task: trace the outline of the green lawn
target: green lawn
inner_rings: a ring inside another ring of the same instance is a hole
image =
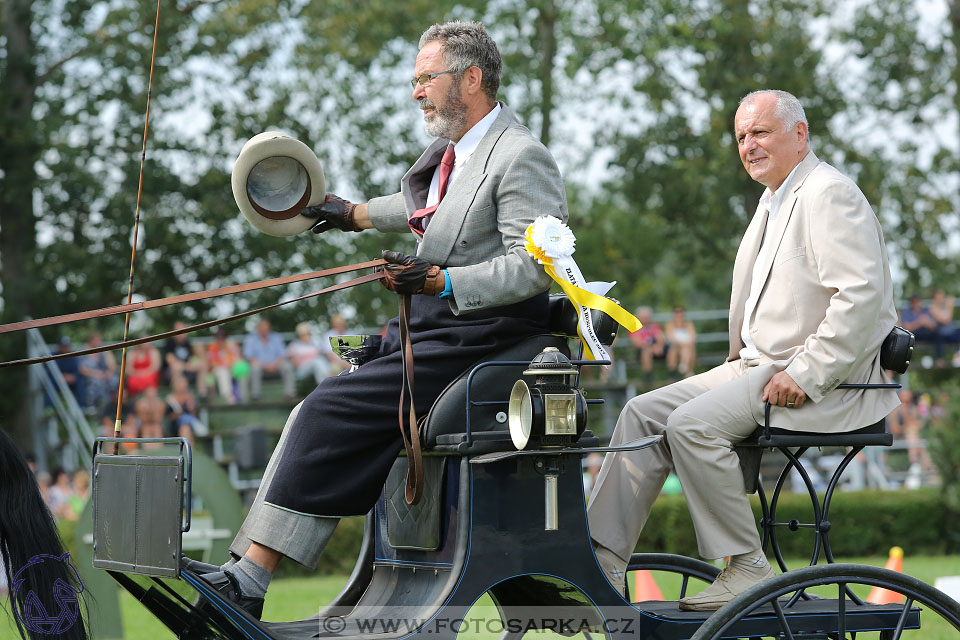
[[[264,612],[264,620],[293,620],[309,617],[338,593],[346,579],[344,575],[278,579],[271,585]],[[125,592],[121,594],[121,609],[126,640],[151,640],[174,637],[158,621]],[[904,572],[931,584],[938,576],[960,575],[960,556],[910,556],[904,558]],[[495,638],[499,636],[495,610],[488,598],[484,597],[467,613],[462,640]],[[938,620],[929,616],[922,618],[924,626],[921,631],[903,633],[904,640],[957,640],[957,633]],[[675,598],[679,588],[679,581],[673,576],[656,574],[655,579],[666,598]],[[841,560],[883,567],[887,558],[871,557],[867,558],[845,558]],[[12,627],[6,627],[6,621],[0,620],[0,640],[12,640],[17,637]],[[859,634],[857,639],[877,637],[867,634]],[[789,566],[800,566],[798,561]],[[859,593],[862,598],[867,593]]]

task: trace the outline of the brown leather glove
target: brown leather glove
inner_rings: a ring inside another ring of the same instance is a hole
[[[392,251],[384,250],[381,257],[389,263],[383,267],[385,276],[381,282],[386,289],[399,293],[410,294],[437,295],[444,290],[445,280],[440,267],[431,264],[420,258]]]
[[[354,225],[354,212],[356,205],[331,193],[327,193],[323,204],[304,208],[299,214],[319,220],[311,229],[315,233],[322,233],[334,228],[345,231],[362,231]]]

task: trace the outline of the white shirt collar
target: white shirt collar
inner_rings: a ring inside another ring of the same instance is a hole
[[[476,149],[482,139],[489,130],[501,111],[501,104],[498,102],[491,111],[466,132],[454,146],[456,158],[455,166],[461,165],[467,161]]]
[[[790,188],[790,184],[800,165],[799,162],[788,175],[775,193],[768,188],[766,188],[761,197],[760,204],[768,209],[770,213],[768,218],[773,219],[778,215],[779,208]]]

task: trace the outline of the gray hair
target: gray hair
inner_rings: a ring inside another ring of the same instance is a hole
[[[491,101],[495,101],[500,82],[502,67],[502,60],[496,44],[480,22],[451,21],[443,24],[435,24],[427,29],[420,38],[419,45],[420,50],[430,42],[439,41],[442,45],[442,58],[448,70],[461,74],[472,66],[478,67],[482,73],[481,87],[484,93]]]
[[[803,122],[809,132],[809,125],[807,121],[803,107],[797,98],[787,91],[764,89],[751,92],[744,96],[739,103],[741,105],[751,102],[759,96],[772,94],[777,97],[777,102],[774,114],[783,124],[786,130],[792,129],[798,122]]]

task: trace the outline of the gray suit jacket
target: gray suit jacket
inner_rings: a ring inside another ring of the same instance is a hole
[[[552,280],[524,249],[524,231],[540,215],[551,215],[567,221],[568,215],[564,185],[556,164],[550,153],[516,118],[505,104],[502,110],[466,164],[461,168],[431,220],[417,250],[418,257],[448,269],[454,294],[448,300],[455,314],[514,303],[548,289]],[[406,232],[419,239],[410,229],[407,222],[413,212],[425,206],[430,180],[450,140],[439,139],[430,145],[402,179],[400,193],[369,200],[369,217],[379,231]]]
[[[761,268],[768,275],[750,323],[752,340],[763,357],[773,362],[773,370],[785,370],[811,400],[798,410],[777,409],[771,420],[774,427],[808,431],[840,431],[860,428],[881,420],[900,403],[893,390],[834,390],[840,382],[863,383],[885,382],[879,361],[879,347],[897,321],[889,267],[881,227],[870,205],[855,183],[831,166],[820,161],[811,150],[801,162],[766,241],[773,247]],[[752,272],[763,237],[765,216],[756,215],[745,232],[734,266],[730,313],[730,360],[739,359],[744,308],[751,284]],[[759,398],[762,387],[754,390]]]

